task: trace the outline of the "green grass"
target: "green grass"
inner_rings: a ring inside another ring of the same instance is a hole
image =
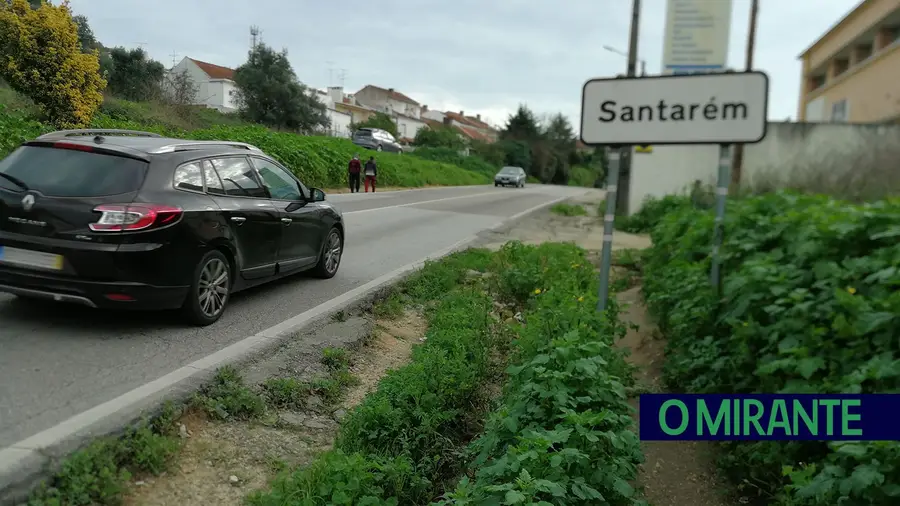
[[[236,116],[203,107],[172,107],[162,104],[138,103],[107,97],[90,125],[94,128],[128,129],[148,131],[174,137],[201,140],[219,140],[245,142],[253,144],[283,163],[308,186],[322,188],[340,188],[346,185],[346,166],[354,154],[366,152],[347,139],[317,136],[303,136],[287,132],[279,132],[257,125],[248,124]],[[384,187],[458,186],[488,184],[493,176],[474,169],[469,161],[466,168],[450,163],[413,156],[373,152],[379,166],[379,184]],[[24,141],[53,130],[50,126],[39,122],[36,108],[26,99],[7,88],[0,88],[0,137],[0,156],[6,156]]]
[[[551,207],[550,211],[554,213],[559,215],[572,217],[577,216],[583,216],[587,215],[587,210],[583,206],[574,204],[562,203],[558,203]]]

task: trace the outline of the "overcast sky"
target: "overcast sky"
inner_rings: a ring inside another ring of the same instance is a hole
[[[586,79],[623,73],[627,59],[602,49],[603,44],[627,51],[631,4],[630,0],[229,0],[70,0],[74,12],[87,16],[98,39],[107,46],[143,47],[155,58],[171,67],[173,53],[234,68],[244,62],[250,44],[249,25],[259,25],[263,41],[277,49],[286,47],[299,79],[315,88],[339,84],[339,69],[346,69],[345,88],[352,93],[367,84],[397,89],[433,109],[479,113],[500,125],[521,101],[540,114],[562,112],[578,123],[581,87]],[[797,56],[857,4],[859,0],[761,0],[755,67],[770,73],[770,120],[796,118],[800,67]],[[647,63],[648,73],[660,73],[666,0],[643,0],[639,54]],[[750,0],[734,0],[728,65],[743,68]]]

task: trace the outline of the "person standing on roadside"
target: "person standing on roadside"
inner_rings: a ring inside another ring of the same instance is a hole
[[[353,158],[350,160],[348,169],[349,177],[349,184],[351,193],[358,193],[360,189],[360,175],[362,167],[359,158],[359,154],[355,154]]]
[[[373,194],[375,192],[375,188],[377,175],[377,167],[375,162],[374,157],[370,157],[368,161],[365,164],[364,170],[365,178],[365,192],[368,193],[370,184],[371,184]]]

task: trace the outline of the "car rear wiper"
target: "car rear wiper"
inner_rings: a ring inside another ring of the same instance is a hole
[[[25,191],[29,191],[30,189],[24,182],[17,178],[13,176],[6,173],[0,172],[0,177],[4,178],[18,186]]]

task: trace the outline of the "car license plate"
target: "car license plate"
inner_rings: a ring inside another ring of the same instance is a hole
[[[63,270],[63,256],[48,253],[21,249],[3,246],[0,246],[0,263],[27,267],[54,270]]]

